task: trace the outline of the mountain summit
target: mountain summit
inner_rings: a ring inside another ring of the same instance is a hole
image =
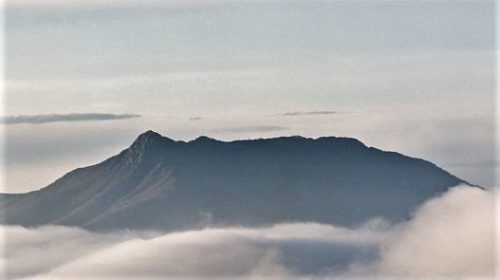
[[[149,130],[144,133],[138,136],[137,138],[132,145],[132,146],[137,145],[142,145],[150,143],[154,143],[156,141],[162,141],[170,138],[164,137],[158,133],[151,130]]]
[[[176,142],[171,139],[164,137],[158,133],[155,132],[151,130],[148,131],[138,136],[134,143],[130,146],[129,150],[132,150],[140,152],[144,152],[148,149],[153,149],[156,147],[164,146],[164,145],[173,143]]]
[[[355,226],[377,216],[391,221],[406,220],[415,208],[429,198],[441,194],[451,187],[465,182],[427,161],[368,147],[356,139],[332,137],[313,139],[295,136],[291,137],[223,142],[205,136],[189,142],[175,141],[152,131],[147,131],[139,136],[128,149],[98,164],[72,171],[41,190],[22,194],[7,194],[1,196],[0,211],[4,223],[31,226],[51,224],[78,226],[94,230],[131,229],[158,229],[177,230],[212,225],[263,225],[281,222],[306,221],[336,224],[346,226]]]

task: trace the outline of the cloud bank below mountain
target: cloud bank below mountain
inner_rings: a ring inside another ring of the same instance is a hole
[[[6,267],[7,278],[32,277],[39,279],[83,279],[162,278],[196,277],[213,278],[245,278],[287,277],[366,278],[370,276],[421,277],[439,276],[462,277],[494,277],[495,267],[495,251],[494,196],[491,192],[459,185],[442,196],[429,200],[417,210],[410,221],[390,226],[381,219],[375,219],[355,229],[312,223],[279,224],[263,228],[244,228],[240,227],[210,228],[175,233],[137,232],[94,233],[74,228],[56,227],[46,227],[27,229],[15,226],[4,227],[4,254],[2,262]]]

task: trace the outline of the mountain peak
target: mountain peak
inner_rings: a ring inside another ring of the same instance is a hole
[[[164,137],[158,133],[152,130],[149,130],[139,135],[130,148],[134,150],[139,150],[143,151],[148,148],[154,146],[156,146],[162,143],[169,142],[174,142],[174,141],[166,137]]]
[[[154,138],[163,137],[163,136],[156,132],[152,130],[149,130],[139,135],[136,141],[146,141],[147,139]]]

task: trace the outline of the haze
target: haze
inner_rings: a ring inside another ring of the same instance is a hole
[[[7,138],[5,154],[6,179],[2,189],[8,192],[21,192],[41,188],[72,169],[98,162],[125,148],[142,132],[152,129],[172,138],[186,140],[206,135],[225,140],[292,135],[315,137],[330,135],[356,137],[368,145],[427,159],[470,182],[493,187],[496,162],[494,156],[494,62],[494,1],[416,1],[394,2],[370,1],[276,2],[176,1],[66,1],[8,0],[6,4],[6,78],[5,115],[31,121],[3,124]],[[75,114],[86,117],[74,119]]]

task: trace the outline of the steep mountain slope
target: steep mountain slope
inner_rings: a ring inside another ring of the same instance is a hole
[[[49,224],[74,225],[96,230],[123,229],[153,229],[158,228],[173,230],[203,226],[208,224],[259,225],[289,221],[312,221],[352,226],[378,216],[394,221],[406,219],[414,208],[430,197],[440,194],[463,181],[429,162],[366,146],[355,139],[330,137],[315,139],[296,137],[227,142],[222,142],[205,137],[201,137],[191,142],[174,141],[149,130],[138,137],[132,146],[113,157],[96,165],[72,171],[45,188],[25,194],[1,195],[0,212],[4,223],[31,226]]]

